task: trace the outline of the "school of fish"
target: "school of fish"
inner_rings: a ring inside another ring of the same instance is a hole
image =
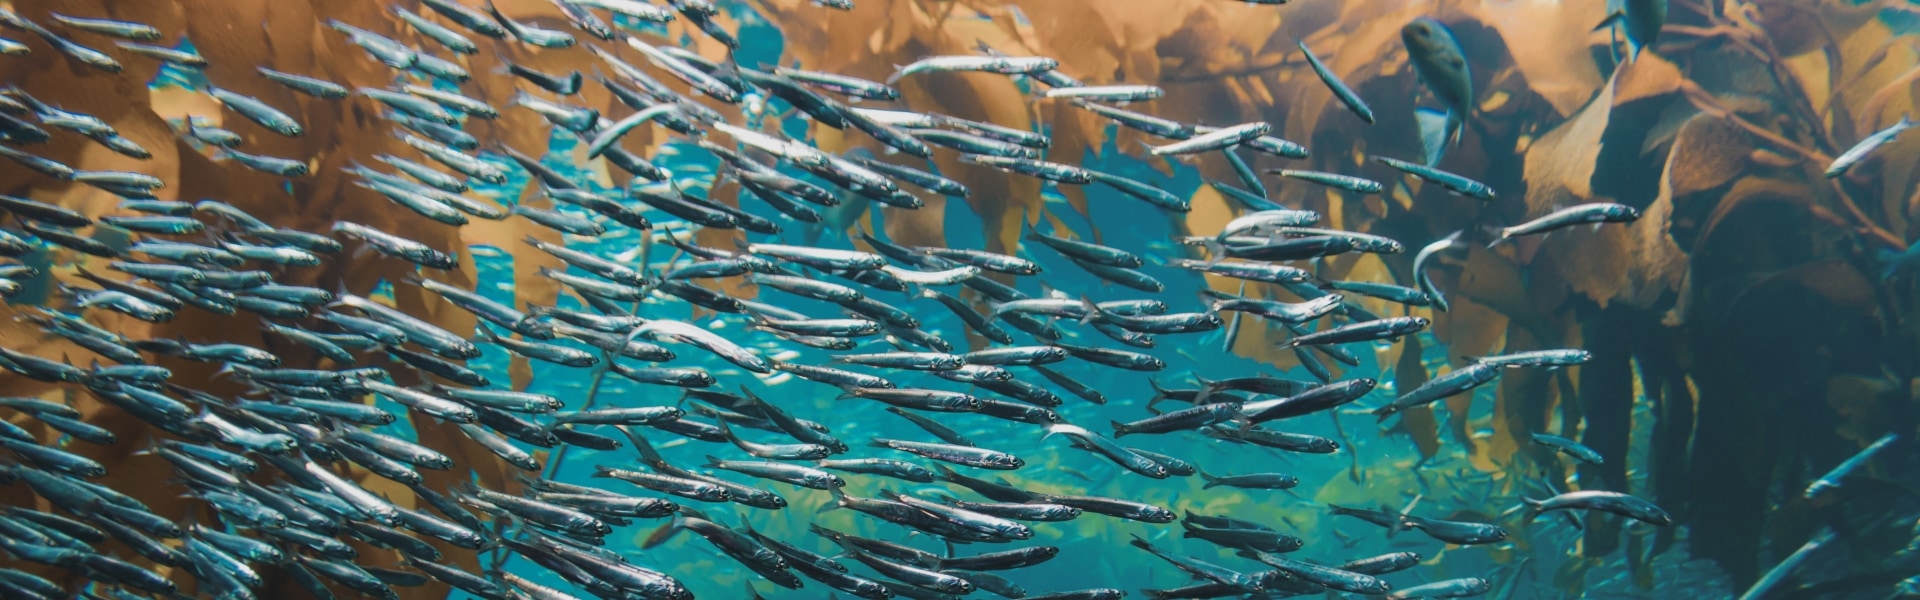
[[[1030,593],[995,573],[1044,563],[1063,550],[1022,542],[1062,520],[1117,519],[1147,523],[1230,550],[1237,558],[1198,557],[1137,536],[1129,549],[1192,576],[1191,586],[1144,591],[1149,598],[1279,597],[1348,593],[1399,599],[1483,596],[1499,583],[1480,576],[1411,583],[1423,557],[1410,551],[1360,557],[1287,533],[1259,514],[1209,515],[1117,497],[1040,493],[994,477],[1032,466],[994,441],[1026,435],[1109,460],[1144,487],[1170,477],[1203,477],[1206,486],[1271,491],[1318,485],[1290,474],[1202,464],[1124,445],[1126,436],[1196,436],[1222,446],[1325,456],[1343,450],[1333,439],[1288,431],[1289,420],[1359,406],[1383,419],[1480,388],[1511,369],[1573,368],[1591,358],[1583,349],[1539,349],[1485,357],[1383,399],[1373,378],[1334,379],[1323,360],[1359,365],[1352,345],[1391,343],[1430,327],[1425,317],[1371,315],[1353,297],[1447,310],[1424,265],[1475,240],[1490,243],[1639,218],[1621,204],[1572,205],[1493,232],[1463,231],[1418,248],[1413,285],[1317,278],[1311,261],[1346,253],[1405,253],[1406,244],[1376,235],[1316,227],[1322,215],[1277,204],[1238,152],[1302,159],[1310,152],[1265,122],[1209,125],[1174,122],[1134,108],[1163,95],[1155,85],[1084,86],[1056,59],[996,53],[924,57],[880,80],[792,68],[756,68],[637,38],[619,24],[684,19],[728,47],[739,46],[708,0],[555,0],[574,28],[559,30],[453,0],[424,0],[392,11],[418,37],[401,41],[340,21],[330,31],[416,83],[356,90],[315,77],[260,68],[260,76],[322,101],[367,103],[418,156],[369,155],[344,174],[409,211],[454,228],[476,219],[521,219],[577,238],[638,229],[682,258],[662,273],[629,256],[605,256],[531,238],[518,251],[547,253],[569,268],[541,270],[589,307],[511,306],[432,277],[459,264],[453,252],[346,219],[318,232],[280,227],[213,198],[192,203],[155,199],[165,181],[141,173],[83,171],[33,154],[33,144],[76,134],[136,159],[147,152],[99,118],[47,105],[17,86],[0,90],[0,155],[51,180],[82,183],[126,198],[116,215],[94,217],[24,197],[0,196],[0,207],[19,228],[0,228],[0,255],[18,257],[56,247],[94,257],[32,317],[44,331],[91,351],[93,356],[34,356],[0,340],[0,367],[94,397],[151,425],[151,452],[173,465],[177,490],[216,512],[217,522],[186,522],[150,511],[133,493],[93,483],[106,469],[65,447],[116,441],[63,402],[7,395],[0,404],[63,434],[49,441],[0,419],[1,477],[50,501],[55,513],[8,506],[0,518],[0,596],[11,598],[260,597],[263,568],[276,568],[314,597],[394,597],[396,588],[438,582],[481,598],[686,599],[686,577],[602,546],[618,528],[657,527],[649,543],[688,531],[772,585],[866,598],[952,598],[976,593],[1057,600],[1121,598],[1129,593],[1089,578]],[[1035,289],[1043,269],[1031,259],[977,249],[904,246],[861,233],[867,251],[790,242],[780,223],[812,223],[849,198],[913,211],[927,194],[967,197],[967,187],[928,168],[935,151],[1058,186],[1104,184],[1165,211],[1186,212],[1186,200],[1142,181],[1046,160],[1047,134],[910,109],[893,83],[938,71],[990,73],[1025,79],[1036,97],[1069,103],[1165,141],[1148,154],[1232,161],[1241,185],[1211,182],[1244,210],[1221,230],[1179,239],[1192,256],[1156,256],[1029,228],[1023,253],[1053,253],[1137,297],[1094,303],[1086,290]],[[1132,422],[1069,423],[1053,408],[1132,392],[1092,387],[1049,365],[1068,361],[1148,373],[1170,367],[1141,349],[1247,324],[1278,325],[1314,380],[1248,373],[1183,388],[1161,387]],[[1461,135],[1475,102],[1468,62],[1445,23],[1421,17],[1400,30],[1414,69],[1442,109],[1419,114],[1426,157],[1374,161],[1463,196],[1498,202],[1493,188],[1436,166]],[[157,60],[190,70],[206,63],[147,24],[60,13],[37,21],[0,8],[3,60],[66,60],[116,74],[122,60]],[[1675,524],[1657,505],[1621,492],[1585,489],[1525,500],[1510,524],[1445,520],[1406,508],[1326,507],[1333,515],[1454,545],[1496,544],[1545,513],[1600,511],[1656,527]],[[383,303],[374,293],[279,284],[279,273],[362,257],[415,263],[421,276],[403,282],[480,319],[477,332],[449,331]],[[535,112],[632,177],[631,185],[606,191],[580,180],[461,131],[461,123],[523,109]],[[304,134],[295,117],[213,82],[202,91],[238,118],[230,130],[189,119],[176,132],[242,167],[288,177],[313,177],[306,159],[240,151],[249,136]],[[187,311],[259,316],[270,335],[325,357],[319,364],[286,364],[270,350],[242,344],[128,338],[88,320],[105,311],[160,323]],[[504,352],[575,369],[602,369],[659,391],[615,404],[513,391],[463,363]],[[516,491],[425,486],[419,471],[460,468],[441,451],[373,429],[412,419],[444,420],[524,474]],[[619,144],[626,133],[655,123],[721,160],[721,172],[772,213],[700,197],[671,184],[673,174]],[[509,66],[508,73],[470,73],[447,56],[477,54],[491,43],[595,54],[602,67],[591,77],[633,112],[612,116],[568,103],[590,77]],[[776,98],[825,126],[858,132],[891,149],[885,159],[833,154],[781,133],[725,121],[710,105],[752,97]],[[745,383],[781,372],[844,398],[837,407],[891,413],[925,431],[919,439],[841,439],[829,414],[803,414]],[[886,540],[814,526],[806,539],[776,539],[753,529],[750,515],[789,506],[785,494],[809,494],[892,527]],[[1141,267],[1159,263],[1282,291],[1299,301],[1208,291],[1204,303],[1156,297],[1165,287]],[[630,450],[632,460],[594,465],[595,487],[542,479],[543,465],[528,448]],[[500,569],[477,573],[439,562],[439,545],[516,554],[572,586],[561,590]],[[215,363],[251,393],[221,397],[148,362],[159,357]],[[1666,2],[1631,2],[1603,27],[1624,22],[1633,56],[1654,41]],[[519,169],[559,208],[501,207],[478,189],[507,183]],[[1347,174],[1276,168],[1274,176],[1368,195],[1395,184]],[[511,106],[497,107],[458,92],[471,77],[513,77],[525,84]],[[1372,124],[1373,111],[1302,43],[1306,63],[1353,115]],[[921,328],[920,310],[956,316],[982,344],[969,352]],[[399,504],[344,475],[346,463],[411,489],[417,499]],[[348,538],[399,553],[410,570],[360,567]],[[1541,434],[1531,440],[1586,464],[1611,460],[1574,440]],[[1000,419],[994,439],[965,436],[952,422],[962,412]],[[708,463],[676,465],[657,449],[690,440],[705,444]],[[1837,175],[1906,128],[1906,121],[1843,155],[1830,172]],[[759,299],[733,298],[700,282],[741,277],[762,289]],[[36,268],[0,264],[0,295],[17,295]],[[16,567],[32,562],[91,581],[77,591]],[[697,246],[687,233],[738,229],[735,248]],[[128,231],[133,242],[119,249],[82,232],[92,226]],[[373,362],[416,371],[432,384],[405,387]],[[690,303],[734,327],[678,319]],[[871,498],[843,492],[850,482],[880,483]],[[945,540],[947,552],[918,549],[909,539]],[[1813,484],[1809,497],[1840,484],[1836,474]],[[818,0],[820,10],[851,9],[851,0]],[[408,410],[402,416],[367,401],[376,396]],[[110,538],[135,554],[101,553]],[[910,493],[948,483],[944,496]]]

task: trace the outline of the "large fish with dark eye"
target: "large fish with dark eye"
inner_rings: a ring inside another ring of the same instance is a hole
[[[1401,28],[1401,38],[1408,51],[1410,62],[1417,76],[1443,105],[1446,110],[1416,109],[1415,115],[1424,152],[1424,164],[1431,166],[1437,165],[1448,147],[1458,144],[1468,115],[1472,112],[1475,98],[1473,78],[1462,47],[1450,29],[1438,20],[1428,17],[1419,17]]]
[[[1417,388],[1398,397],[1391,403],[1372,412],[1382,421],[1394,413],[1413,407],[1425,405],[1461,393],[1465,393],[1498,377],[1501,373],[1501,366],[1476,363],[1453,370],[1446,374],[1435,378]]]
[[[1589,203],[1564,208],[1519,225],[1501,228],[1496,239],[1487,246],[1491,248],[1516,237],[1539,234],[1584,224],[1621,223],[1633,222],[1641,216],[1640,211],[1630,206],[1610,203]]]
[[[1155,479],[1165,479],[1169,474],[1164,466],[1150,458],[1139,454],[1121,446],[1105,437],[1078,426],[1062,423],[1048,425],[1046,438],[1058,434],[1071,438],[1075,447],[1099,454],[1135,473]]]
[[[1250,423],[1256,424],[1273,420],[1297,417],[1332,409],[1354,401],[1364,396],[1376,387],[1376,381],[1368,378],[1356,379],[1325,384],[1297,394],[1271,400],[1247,403],[1241,409]]]
[[[1668,513],[1653,503],[1637,497],[1621,493],[1601,490],[1581,490],[1557,495],[1543,500],[1524,498],[1525,522],[1530,523],[1543,513],[1558,510],[1597,510],[1659,526],[1671,526],[1675,522]]]
[[[1025,465],[1024,460],[1011,454],[989,449],[963,446],[874,438],[868,445],[874,447],[887,448],[918,455],[926,458],[981,468],[1000,470],[1017,470]]]
[[[1369,341],[1395,339],[1424,330],[1431,322],[1423,317],[1394,317],[1394,318],[1357,322],[1335,328],[1294,337],[1278,345],[1286,348],[1327,344],[1338,344]]]

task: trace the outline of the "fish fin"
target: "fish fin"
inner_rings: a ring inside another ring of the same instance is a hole
[[[884,82],[889,85],[893,85],[909,73],[907,73],[908,66],[897,65],[893,65],[894,70]]]
[[[679,524],[679,520],[676,519],[661,526],[645,537],[640,544],[640,549],[650,549],[663,544],[669,540],[683,528]]]
[[[1624,10],[1616,10],[1609,13],[1606,18],[1591,30],[1595,32],[1608,28],[1614,27],[1616,25],[1623,22],[1626,15]]]
[[[1414,111],[1423,150],[1423,164],[1427,166],[1437,165],[1441,160],[1448,145],[1457,143],[1461,124],[1458,118],[1450,112],[1427,108],[1420,108]]]
[[[834,501],[826,503],[816,510],[816,514],[824,513],[840,509],[846,506],[846,494],[838,488],[829,488],[828,491]],[[841,541],[835,536],[816,530],[815,533],[836,541]]]

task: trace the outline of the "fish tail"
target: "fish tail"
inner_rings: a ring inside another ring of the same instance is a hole
[[[1221,485],[1217,477],[1213,476],[1201,469],[1202,470],[1197,470],[1197,474],[1201,477],[1204,482],[1202,489],[1210,489]]]
[[[1114,437],[1117,438],[1122,437],[1130,432],[1125,424],[1118,421],[1110,421],[1110,424],[1114,431]]]
[[[845,493],[838,488],[829,488],[828,491],[831,496],[833,501],[822,505],[816,512],[816,514],[824,513],[844,508],[847,504],[847,497]],[[837,540],[836,536],[830,535],[816,530],[815,533],[824,537]]]
[[[899,65],[893,65],[894,70],[884,82],[889,85],[894,85],[901,79],[910,73],[910,67]]]
[[[1376,417],[1378,422],[1383,422],[1397,411],[1395,407],[1388,405],[1371,411]]]
[[[1423,150],[1423,165],[1433,166],[1439,163],[1448,145],[1458,141],[1459,131],[1464,122],[1450,111],[1442,111],[1429,108],[1420,108],[1415,110],[1415,115]]]

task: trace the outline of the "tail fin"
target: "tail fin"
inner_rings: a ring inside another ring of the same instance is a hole
[[[1426,108],[1416,109],[1415,116],[1422,143],[1425,166],[1433,166],[1438,164],[1449,146],[1458,142],[1461,130],[1464,124],[1462,118],[1450,112]]]
[[[1211,475],[1203,470],[1197,470],[1197,473],[1205,483],[1203,484],[1202,489],[1210,489],[1222,485],[1220,482],[1218,477]]]

